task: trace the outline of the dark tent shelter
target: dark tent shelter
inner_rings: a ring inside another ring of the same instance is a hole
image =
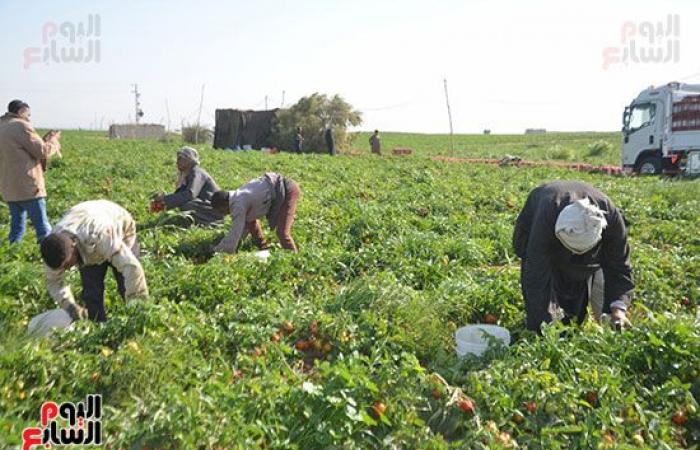
[[[233,149],[242,148],[247,145],[255,149],[259,149],[263,147],[270,147],[275,144],[271,141],[272,130],[274,126],[278,109],[259,111],[248,110],[246,111],[231,109],[217,109],[215,113],[215,125],[214,148],[221,149],[225,149],[229,148]]]

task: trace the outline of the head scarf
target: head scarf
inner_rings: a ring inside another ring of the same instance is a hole
[[[191,147],[181,147],[177,152],[177,157],[185,159],[197,165],[201,162],[197,150]],[[176,189],[180,187],[184,183],[187,176],[187,172],[178,171],[178,174],[176,184]]]
[[[576,254],[583,254],[595,247],[602,238],[602,231],[607,225],[604,213],[597,205],[592,204],[588,198],[584,198],[575,201],[562,210],[557,219],[555,226],[555,233],[557,237],[566,248]]]
[[[177,156],[191,161],[195,163],[195,164],[199,164],[200,160],[197,150],[191,147],[181,147],[177,152]]]

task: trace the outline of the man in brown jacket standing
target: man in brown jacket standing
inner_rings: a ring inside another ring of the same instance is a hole
[[[42,164],[60,151],[60,133],[49,133],[44,140],[35,131],[30,122],[31,115],[29,106],[22,101],[14,100],[8,106],[8,112],[0,118],[0,192],[10,208],[11,226],[9,238],[10,243],[20,242],[26,231],[26,219],[28,214],[36,231],[38,241],[43,240],[49,233],[51,228],[46,213],[46,194]]]

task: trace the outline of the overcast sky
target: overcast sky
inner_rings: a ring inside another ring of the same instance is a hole
[[[281,106],[283,90],[287,105],[312,92],[339,94],[364,113],[363,129],[445,133],[449,130],[442,79],[447,78],[455,132],[474,133],[490,127],[494,133],[519,132],[530,126],[564,131],[620,129],[622,109],[646,86],[677,80],[700,83],[700,3],[696,0],[654,1],[634,0],[606,1],[459,1],[305,0],[213,1],[181,2],[169,0],[99,1],[56,0],[42,3],[13,0],[0,0],[0,28],[3,32],[0,54],[0,107],[17,97],[30,103],[36,126],[61,128],[90,127],[133,121],[134,109],[131,84],[138,83],[146,122],[169,124],[172,129],[197,120],[201,87],[205,84],[202,122],[213,126],[215,108],[260,108]],[[663,49],[668,62],[621,61],[625,47],[639,52]],[[64,61],[60,52],[87,47],[99,48],[99,62]],[[88,28],[90,14],[99,16],[100,34],[70,41],[71,26]],[[661,33],[650,36],[644,22],[662,26]],[[680,27],[668,27],[668,15],[678,15]],[[43,62],[45,48],[49,50],[48,62]],[[604,69],[605,48],[610,62]]]

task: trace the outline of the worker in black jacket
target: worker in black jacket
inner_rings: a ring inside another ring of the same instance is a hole
[[[572,181],[556,181],[538,187],[531,192],[516,222],[513,238],[513,245],[516,253],[521,259],[521,284],[526,310],[526,325],[529,330],[539,331],[542,323],[553,321],[553,313],[564,311],[563,322],[568,323],[574,318],[580,323],[585,319],[588,304],[591,300],[595,316],[598,320],[601,312],[609,314],[615,323],[630,325],[625,313],[631,301],[630,295],[634,286],[630,262],[626,226],[622,214],[607,196],[592,186],[582,182]],[[600,292],[600,301],[595,301],[595,291]]]
[[[324,137],[328,151],[329,155],[334,156],[336,155],[336,149],[335,142],[331,126],[332,125],[328,124],[325,129],[324,133]]]

